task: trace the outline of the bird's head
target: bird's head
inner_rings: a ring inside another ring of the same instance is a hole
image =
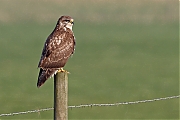
[[[69,16],[61,16],[58,21],[59,25],[70,29],[72,30],[72,27],[74,23],[74,20]]]

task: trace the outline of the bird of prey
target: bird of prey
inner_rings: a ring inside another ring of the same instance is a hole
[[[53,31],[48,37],[44,45],[44,47],[42,51],[42,53],[38,66],[38,68],[40,68],[37,85],[37,87],[39,87],[43,84],[44,84],[46,80],[58,72],[58,70],[63,71],[64,71],[63,68],[65,65],[69,57],[74,53],[75,47],[75,37],[73,32],[72,29],[74,22],[74,20],[69,16],[61,16],[58,20],[54,30]]]

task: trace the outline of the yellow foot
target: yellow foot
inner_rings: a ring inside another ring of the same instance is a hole
[[[69,72],[65,70],[62,68],[61,68],[57,71],[60,72],[65,72],[69,73]]]

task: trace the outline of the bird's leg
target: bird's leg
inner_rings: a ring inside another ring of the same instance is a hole
[[[65,72],[69,73],[69,72],[65,70],[62,68],[61,68],[57,71],[60,72]]]
[[[66,71],[62,68],[61,68],[57,71],[60,72],[64,72]]]

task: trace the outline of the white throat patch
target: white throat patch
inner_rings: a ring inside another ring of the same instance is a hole
[[[68,28],[72,30],[72,28],[73,24],[69,23],[65,26]]]

